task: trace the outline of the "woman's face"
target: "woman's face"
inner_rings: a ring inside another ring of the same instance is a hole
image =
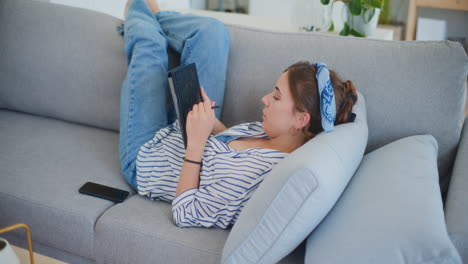
[[[294,103],[289,86],[288,77],[288,73],[286,70],[280,77],[275,87],[273,87],[271,92],[265,95],[261,100],[264,105],[262,127],[265,132],[271,139],[285,134],[289,134],[291,129],[295,123],[295,118]]]

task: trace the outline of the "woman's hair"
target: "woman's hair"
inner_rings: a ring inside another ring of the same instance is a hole
[[[318,90],[316,75],[316,69],[314,65],[304,61],[300,61],[290,66],[284,71],[288,73],[289,85],[296,110],[302,112],[308,112],[310,115],[310,123],[302,130],[309,140],[324,130],[321,123],[320,102],[320,98]],[[336,114],[335,125],[337,125],[349,122],[349,115],[352,111],[352,108],[357,101],[357,91],[352,81],[348,80],[343,82],[336,72],[329,69],[331,82],[333,87],[335,97],[336,109]]]

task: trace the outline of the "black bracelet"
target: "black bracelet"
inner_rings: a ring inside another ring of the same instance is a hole
[[[186,159],[184,156],[183,160],[190,163],[197,164],[201,166],[202,166],[202,161],[198,162],[192,160]]]

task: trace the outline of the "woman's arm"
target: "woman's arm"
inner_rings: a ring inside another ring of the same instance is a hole
[[[212,134],[214,135],[219,133],[222,132],[228,128],[219,120],[217,118],[215,121],[214,127],[211,133]]]
[[[190,111],[187,117],[187,122],[186,126],[187,132],[187,141],[186,159],[196,162],[201,162],[202,160],[205,144],[210,134],[213,130],[216,118],[212,107],[212,103],[201,86],[201,90],[204,101],[194,105],[192,111]],[[198,188],[201,165],[185,161],[183,164],[176,191],[176,197],[180,194],[190,189]]]
[[[188,162],[184,162],[182,168],[178,184],[176,190],[176,197],[181,193],[187,190],[191,189],[198,188],[199,184],[199,180],[201,165],[196,164]],[[203,152],[203,148],[197,147],[188,147],[186,153],[186,159],[198,162],[202,160]]]

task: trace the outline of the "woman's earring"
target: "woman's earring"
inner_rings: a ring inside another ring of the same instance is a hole
[[[290,134],[294,136],[298,134],[299,132],[300,134],[301,129],[299,128],[295,128],[293,125],[290,129]]]

